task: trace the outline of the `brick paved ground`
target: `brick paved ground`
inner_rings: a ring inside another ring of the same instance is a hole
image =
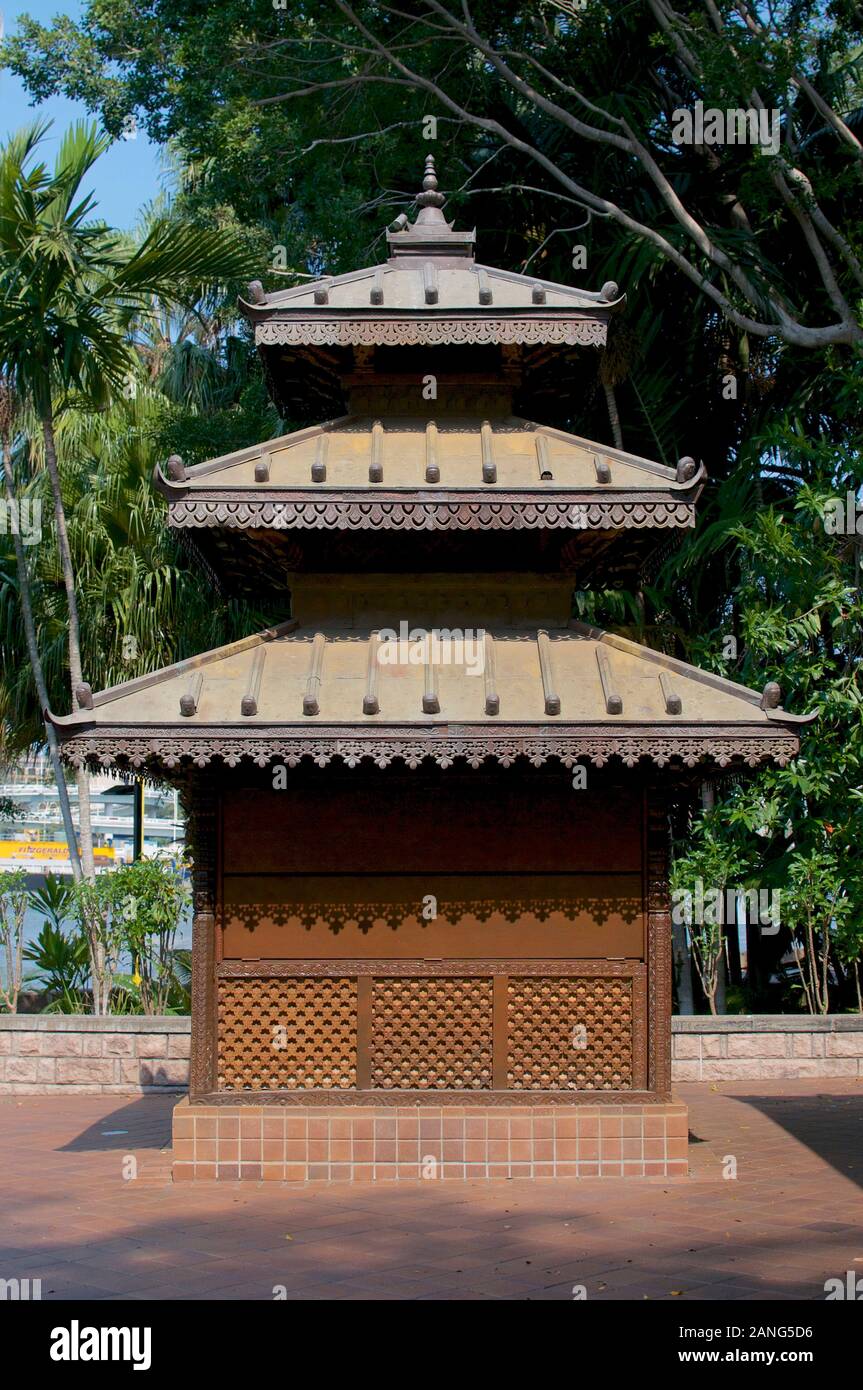
[[[863,1269],[863,1084],[848,1081],[685,1084],[678,1092],[690,1105],[692,1175],[687,1179],[406,1183],[395,1186],[208,1184],[171,1186],[169,1179],[170,1098],[10,1097],[0,1098],[0,1278],[42,1278],[43,1298],[142,1299],[272,1299],[275,1285],[284,1285],[290,1299],[570,1299],[574,1284],[585,1284],[589,1299],[824,1299],[824,1279]],[[724,1156],[737,1159],[737,1180],[722,1180]],[[137,1160],[137,1180],[123,1180],[129,1154]]]

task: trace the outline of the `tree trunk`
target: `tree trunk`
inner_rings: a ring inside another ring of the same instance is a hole
[[[45,716],[49,704],[46,684],[38,646],[26,559],[19,528],[12,528],[23,625],[30,664],[43,716],[46,738],[56,783],[64,828],[69,849],[71,866],[74,879],[79,882],[83,874],[67,786],[60,758],[55,728]],[[10,504],[15,500],[14,479],[12,471],[10,441],[7,433],[3,440],[3,469],[6,497]]]
[[[611,384],[603,383],[609,419],[611,427],[613,440],[615,447],[622,450],[624,446],[620,421],[614,388]]]
[[[85,876],[91,880],[95,878],[95,860],[93,848],[91,799],[90,794],[90,776],[86,767],[76,768],[75,777],[78,796],[78,813],[81,848],[82,864]]]
[[[725,927],[726,952],[728,965],[728,983],[736,987],[742,986],[742,971],[738,920],[737,915],[738,895],[735,895],[735,914],[731,923]]]
[[[681,1016],[691,1016],[695,1013],[693,995],[690,952],[688,945],[685,923],[672,922],[672,942],[673,958],[677,984],[678,1009]]]
[[[724,935],[720,928],[720,949],[716,964],[716,986],[714,998],[711,1002],[712,1007],[711,1012],[717,1014],[726,1014],[726,976],[724,946]]]
[[[83,681],[81,662],[80,628],[74,578],[74,574],[57,462],[52,413],[49,408],[42,419],[46,466],[52,489],[59,554],[68,610],[68,646],[72,707],[73,711],[80,709],[76,689]],[[94,863],[89,795],[89,777],[86,771],[80,771],[77,777],[79,796],[79,824],[82,866],[85,877],[92,880],[94,876]]]
[[[62,496],[54,433],[52,411],[48,408],[42,418],[45,458],[53,495],[58,548],[68,609],[68,652],[73,712],[80,709],[77,690],[83,679],[81,660],[80,629],[72,560]],[[83,877],[90,882],[95,882],[89,774],[83,767],[76,772],[79,818],[80,848]],[[88,933],[92,982],[93,1012],[98,1015],[107,1012],[104,951],[93,933]]]

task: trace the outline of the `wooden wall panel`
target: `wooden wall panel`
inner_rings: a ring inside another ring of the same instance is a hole
[[[272,979],[218,981],[218,1073],[220,1090],[335,1089],[355,1088],[357,1081],[357,982],[353,979]]]
[[[634,1019],[632,979],[618,978],[512,977],[508,981],[508,1088],[524,1090],[627,1090],[633,1087]]]
[[[500,875],[467,876],[313,876],[303,877],[226,875],[223,882],[221,959],[550,959],[620,957],[643,959],[645,947],[642,884],[640,875]],[[436,919],[423,918],[423,903],[430,895],[436,899]]]
[[[381,781],[355,774],[353,779],[330,780],[324,775],[274,792],[271,788],[227,790],[224,805],[224,869],[229,873],[493,873],[502,869],[517,873],[592,872],[640,873],[642,864],[641,799],[635,787],[625,789],[592,772],[586,789],[574,790],[564,769],[554,778],[509,771],[507,780],[478,771],[462,777],[447,770],[437,778],[418,772]]]
[[[221,1093],[313,1093],[317,1096],[371,1091],[382,1097],[394,1091],[422,1093],[556,1093],[629,1092],[643,1084],[643,966],[617,967],[595,961],[589,973],[575,962],[566,963],[573,974],[531,974],[523,964],[519,975],[485,975],[468,966],[463,974],[402,974],[383,976],[265,974],[271,962],[263,964],[261,976],[220,976],[218,983],[218,1083]]]
[[[492,1088],[493,1014],[493,980],[474,978],[375,979],[372,997],[370,1084],[374,1089],[466,1090]]]

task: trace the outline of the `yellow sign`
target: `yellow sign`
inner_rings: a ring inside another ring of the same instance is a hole
[[[0,840],[0,859],[43,860],[69,860],[69,851],[66,842]],[[94,857],[103,861],[113,861],[115,857],[115,847],[95,847]]]

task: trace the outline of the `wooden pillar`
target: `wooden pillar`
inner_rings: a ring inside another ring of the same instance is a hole
[[[648,1088],[663,1097],[671,1093],[671,1021],[672,1007],[670,890],[669,885],[670,831],[666,794],[658,783],[647,785],[645,793],[645,828],[648,996]]]
[[[215,983],[216,885],[217,874],[218,800],[216,788],[209,779],[191,774],[182,793],[187,814],[187,841],[193,864],[193,909],[191,1010],[190,1099],[205,1095],[217,1090],[217,1007]]]

